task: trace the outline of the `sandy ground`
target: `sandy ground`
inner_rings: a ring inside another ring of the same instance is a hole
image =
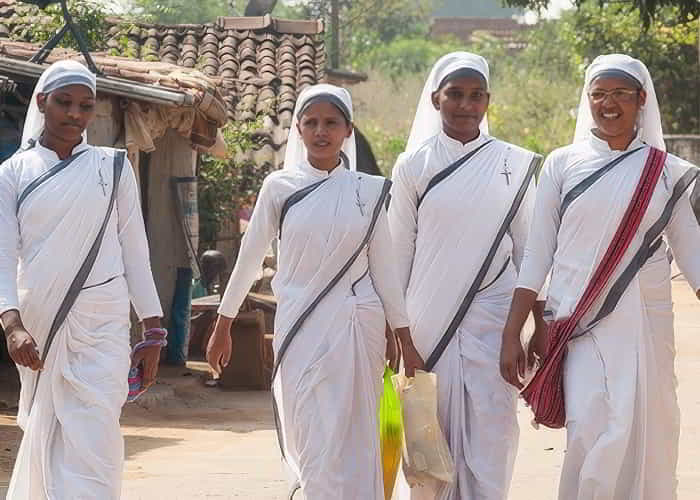
[[[121,423],[127,448],[122,498],[127,500],[192,499],[238,499],[270,500],[285,498],[286,484],[279,458],[268,392],[226,392],[204,387],[199,379],[203,364],[191,363],[187,369],[170,368],[163,371],[163,382],[141,406],[131,405],[125,409]],[[674,281],[674,290],[678,359],[679,395],[682,414],[682,431],[678,471],[679,481],[678,500],[695,500],[700,493],[700,392],[696,382],[700,373],[700,305],[683,281]],[[521,439],[510,496],[511,500],[554,499],[566,439],[563,431],[535,430],[529,424],[529,410],[520,407]],[[12,382],[0,372],[0,493],[4,492],[21,433],[14,424],[13,397]]]

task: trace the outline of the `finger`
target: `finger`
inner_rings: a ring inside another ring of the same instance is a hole
[[[221,375],[222,371],[222,368],[220,363],[221,361],[221,354],[218,352],[213,352],[212,355],[212,359],[210,363],[210,365],[214,371],[217,375]]]
[[[534,367],[535,359],[535,350],[532,344],[531,343],[528,347],[527,360],[527,365],[530,369],[533,365]]]
[[[23,358],[26,366],[33,370],[37,370],[39,366],[40,362],[40,358],[33,345],[26,345],[22,350],[24,355]]]
[[[232,350],[230,349],[225,349],[223,353],[222,354],[222,365],[223,367],[227,367],[230,361],[231,357]]]
[[[14,362],[19,366],[26,367],[28,366],[27,361],[28,363],[28,359],[25,359],[25,356],[23,352],[19,351],[15,351],[11,356]]]
[[[208,349],[207,354],[207,361],[211,369],[216,373],[220,373],[217,368],[217,366],[215,354],[213,350],[212,349]]]
[[[523,387],[518,378],[516,369],[512,366],[508,364],[503,367],[502,374],[503,378],[510,384],[519,389],[522,389]]]
[[[149,386],[156,382],[157,363],[152,355],[151,357],[144,359],[144,372],[146,373],[146,377],[149,382]]]
[[[525,352],[521,351],[518,356],[517,361],[517,373],[520,378],[521,379],[525,377],[526,366],[526,362],[524,353]]]

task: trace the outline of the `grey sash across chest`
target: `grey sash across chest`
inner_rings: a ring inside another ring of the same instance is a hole
[[[426,371],[432,371],[454,336],[479,291],[484,289],[481,286],[505,234],[518,211],[531,181],[543,160],[542,156],[535,154],[531,161],[526,174],[502,223],[497,232],[486,256],[458,309],[438,343],[424,363]]]
[[[615,167],[632,154],[646,148],[643,146],[624,153],[609,162],[585,178],[568,191],[564,197],[560,209],[560,217],[564,215],[564,213],[569,206],[574,201],[580,196],[589,188]]]
[[[125,160],[125,151],[116,151],[113,164],[113,175],[111,195],[105,215],[100,228],[92,245],[61,303],[49,330],[41,356],[42,363],[46,361],[52,344],[55,337],[82,290],[98,256],[107,226],[112,214],[118,193],[118,188]],[[39,372],[33,391],[31,409],[39,383],[41,372]]]
[[[23,190],[18,199],[16,208],[16,212],[19,213],[19,209],[26,198],[39,187],[69,166],[80,156],[85,153],[85,149],[72,155],[61,161],[44,173],[29,183],[27,187]]]
[[[473,157],[481,150],[494,141],[490,139],[485,142],[473,150],[459,158],[451,164],[440,171],[431,178],[423,194],[418,198],[417,209],[419,208],[428,193],[441,182],[451,175]]]
[[[645,233],[641,246],[635,253],[631,260],[609,290],[599,310],[593,320],[591,320],[585,328],[575,333],[574,338],[588,331],[613,312],[622,296],[634,278],[648,260],[659,248],[662,242],[661,234],[668,224],[678,201],[699,175],[698,169],[694,167],[687,170],[676,183],[670,196],[666,203],[660,216]]]
[[[391,181],[385,179],[382,190],[373,210],[371,219],[366,232],[359,246],[324,288],[311,302],[296,320],[286,335],[280,347],[274,362],[271,378],[273,384],[275,378],[287,350],[305,322],[319,304],[340,281],[349,270],[361,253],[369,244],[381,211],[385,206],[391,185]],[[277,403],[273,391],[272,404],[279,445],[283,459],[285,457],[284,445],[282,437]],[[294,493],[299,487],[298,482],[293,485],[288,498],[293,498]],[[313,189],[304,195],[308,195]]]

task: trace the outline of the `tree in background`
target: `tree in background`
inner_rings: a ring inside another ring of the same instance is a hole
[[[242,0],[121,0],[132,17],[141,17],[143,21],[166,24],[183,24],[187,23],[200,24],[214,22],[219,16],[234,15],[241,15],[245,5]]]
[[[660,12],[669,7],[675,7],[676,21],[682,23],[694,20],[700,18],[700,2],[697,0],[574,0],[573,2],[577,8],[594,4],[596,4],[601,7],[610,6],[621,6],[629,11],[637,10],[644,26],[648,27]],[[542,11],[550,6],[552,0],[504,0],[506,5],[521,7],[538,11]]]
[[[627,53],[644,61],[652,72],[659,97],[665,133],[700,133],[700,96],[697,85],[697,76],[700,72],[697,56],[698,30],[692,22],[678,23],[680,7],[667,7],[657,10],[648,30],[643,29],[639,13],[622,2],[599,7],[596,2],[589,2],[576,9],[565,11],[560,19],[542,21],[523,34],[526,49],[512,52],[498,40],[477,32],[473,42],[466,44],[451,40],[435,40],[425,37],[396,39],[388,44],[376,45],[353,61],[357,68],[372,72],[370,82],[353,89],[359,125],[372,141],[381,168],[387,173],[404,146],[410,125],[411,115],[427,71],[439,56],[451,50],[467,50],[479,53],[488,59],[491,67],[492,101],[488,112],[491,132],[501,138],[545,154],[571,141],[585,68],[598,54],[616,52]]]

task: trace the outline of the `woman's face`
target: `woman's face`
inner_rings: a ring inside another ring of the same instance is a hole
[[[298,125],[298,130],[307,149],[310,161],[315,164],[327,162],[332,160],[337,161],[337,157],[346,138],[350,137],[352,130],[352,124],[348,122],[342,112],[333,104],[329,102],[317,102],[308,107],[299,120]]]
[[[82,85],[70,85],[45,94],[41,93],[37,95],[37,102],[39,109],[45,116],[45,133],[63,141],[77,143],[82,140],[82,134],[95,116],[95,98],[91,89]]]
[[[619,137],[627,137],[635,133],[638,115],[646,101],[646,91],[636,88],[633,83],[624,78],[602,77],[593,81],[589,86],[588,93],[591,113],[600,137],[607,140]]]
[[[432,95],[432,101],[435,108],[441,115],[443,131],[453,138],[472,138],[477,136],[479,132],[479,126],[488,108],[490,96],[483,80],[475,77],[463,77],[450,80]]]

